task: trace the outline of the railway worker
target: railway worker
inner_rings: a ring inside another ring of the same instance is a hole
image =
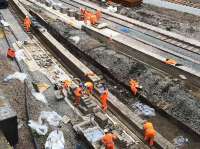
[[[139,88],[141,88],[136,80],[132,80],[132,78],[129,82],[130,87],[132,92],[134,96],[137,94]]]
[[[106,112],[108,105],[107,107],[108,93],[108,88],[107,90],[104,86],[104,91],[102,93],[100,97],[101,101],[102,107],[103,112]]]
[[[148,128],[147,130],[146,128],[144,135],[145,135],[144,140],[149,142],[149,146],[153,146],[154,144],[154,139],[156,135],[156,132],[154,128]]]
[[[170,59],[166,59],[164,62],[165,64],[177,66],[182,66],[182,64],[179,64],[175,61],[177,60]]]
[[[24,25],[27,33],[28,31],[29,33],[31,25],[31,21],[29,17],[27,15],[24,20]]]
[[[74,91],[75,99],[75,105],[78,106],[79,106],[82,94],[83,94],[82,91],[83,91],[81,86],[77,87]]]
[[[85,86],[87,91],[86,91],[88,95],[93,93],[94,86],[92,82],[87,82],[83,85]]]
[[[7,57],[12,59],[13,60],[14,59],[16,55],[14,50],[12,48],[8,48],[7,53]]]
[[[90,19],[91,25],[95,25],[97,22],[97,16],[93,14],[91,14]]]
[[[71,86],[72,81],[68,80],[65,80],[63,85],[64,89],[68,90],[67,89]]]
[[[117,136],[110,132],[106,129],[104,131],[105,134],[101,140],[105,147],[105,149],[115,149],[114,140],[118,139],[117,138]]]

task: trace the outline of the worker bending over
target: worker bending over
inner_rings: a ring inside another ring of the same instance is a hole
[[[8,48],[7,53],[7,57],[12,59],[13,60],[14,59],[16,55],[14,50],[12,48]]]
[[[93,93],[93,91],[94,87],[92,82],[87,82],[83,85],[86,87],[86,91],[88,95]]]
[[[154,139],[156,135],[156,132],[154,128],[152,123],[150,122],[145,122],[143,127],[144,129],[144,140],[149,142],[149,145],[152,146],[154,145]]]
[[[104,131],[105,135],[103,136],[102,140],[101,140],[105,147],[105,149],[115,149],[114,140],[118,139],[117,138],[117,136],[113,134],[106,129]]]
[[[24,25],[27,33],[28,31],[29,33],[31,25],[31,21],[29,17],[27,15],[24,20]]]
[[[75,106],[79,106],[82,94],[83,94],[82,91],[82,87],[80,86],[78,87],[74,90],[75,100]]]
[[[108,89],[105,88],[100,97],[101,101],[102,107],[103,112],[106,112],[108,105],[107,107],[108,93]]]
[[[138,82],[136,80],[132,80],[132,78],[129,82],[130,87],[132,92],[134,96],[137,94],[139,88],[140,90],[142,88],[142,86],[139,86]]]

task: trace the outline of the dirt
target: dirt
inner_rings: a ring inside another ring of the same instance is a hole
[[[147,96],[147,100],[152,104],[158,108],[164,111],[173,117],[181,121],[197,131],[199,131],[199,126],[198,122],[199,116],[199,105],[200,105],[199,101],[194,98],[189,92],[189,91],[184,88],[184,84],[180,81],[176,79],[166,77],[161,74],[157,71],[138,62],[123,55],[117,53],[103,44],[96,41],[95,42],[98,48],[94,48],[89,47],[86,43],[91,43],[95,40],[93,39],[83,32],[79,30],[75,30],[65,24],[58,21],[51,24],[56,30],[60,32],[60,34],[65,36],[67,40],[70,36],[80,36],[81,40],[77,46],[87,55],[93,58],[97,62],[105,67],[119,82],[123,82],[127,87],[128,81],[132,78],[139,80],[140,83],[145,89],[139,92],[144,96]],[[130,95],[131,95],[129,91],[122,89],[122,95],[120,89],[114,92],[120,91],[121,100],[128,103],[132,101],[128,101]],[[133,99],[133,103],[136,99]],[[113,86],[110,87],[113,88]]]
[[[25,149],[29,148],[30,149],[34,149],[33,143],[32,142],[32,138],[29,130],[27,124],[27,119],[25,103],[25,88],[24,84],[17,80],[13,80],[8,82],[9,83],[2,82],[2,81],[6,76],[15,72],[17,67],[13,68],[12,64],[13,66],[15,62],[9,60],[1,53],[0,57],[1,61],[0,66],[1,69],[0,74],[0,81],[1,79],[0,86],[2,93],[3,91],[3,96],[7,99],[9,99],[9,101],[12,107],[16,112],[17,114],[18,122],[19,142],[16,147],[18,149]]]

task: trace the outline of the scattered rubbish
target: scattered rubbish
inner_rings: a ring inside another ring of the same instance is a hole
[[[189,142],[188,138],[184,138],[183,136],[179,136],[175,138],[174,137],[173,142],[176,147],[180,147],[188,143]]]
[[[52,131],[49,135],[45,144],[45,149],[64,149],[64,146],[65,144],[63,132],[59,130],[56,130]]]
[[[179,75],[180,78],[184,80],[188,79],[183,75]]]
[[[18,61],[24,60],[25,58],[24,51],[23,50],[19,50],[15,52],[16,56],[15,56]]]
[[[63,123],[66,124],[70,122],[70,118],[68,118],[65,114],[62,118]]]
[[[80,37],[78,36],[73,36],[68,39],[70,39],[76,44],[78,44],[80,40]]]
[[[106,10],[110,10],[109,11],[114,13],[117,12],[117,7],[110,6],[106,8],[108,9]]]
[[[137,102],[133,104],[132,107],[135,108],[136,108],[140,111],[136,111],[140,113],[138,114],[143,114],[145,116],[155,116],[156,114],[155,115],[155,110],[147,105],[144,104],[139,102]]]
[[[10,24],[4,20],[0,20],[1,24],[5,27],[11,26],[10,25]]]
[[[28,125],[30,127],[34,130],[40,135],[45,135],[47,133],[48,129],[49,128],[45,125],[43,125],[39,123],[32,120],[29,120]]]
[[[26,79],[27,75],[28,74],[17,72],[13,73],[15,74],[11,74],[7,76],[4,80],[4,81],[8,81],[13,79],[17,79],[21,81],[22,82]]]
[[[103,138],[104,133],[101,129],[95,128],[88,128],[85,132],[84,130],[84,134],[87,139],[88,140],[92,143],[96,142],[97,141],[101,140],[102,136]]]
[[[42,111],[40,115],[38,120],[40,124],[41,122],[42,124],[42,120],[44,120],[44,119],[48,121],[49,125],[55,126],[55,127],[59,126],[59,123],[62,119],[63,118],[54,111],[51,112],[47,111]]]
[[[38,100],[46,104],[48,103],[45,96],[41,93],[40,93],[33,91],[32,90],[32,94],[36,99],[37,100]]]
[[[38,83],[33,82],[33,84],[32,82],[33,86],[36,90],[38,92],[42,93],[47,90],[50,86],[48,84],[40,82]]]

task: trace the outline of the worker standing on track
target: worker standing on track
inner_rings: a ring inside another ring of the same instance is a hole
[[[82,94],[82,87],[80,86],[78,87],[74,90],[75,100],[75,106],[79,106]]]
[[[139,89],[143,87],[139,86],[138,82],[136,80],[132,80],[132,78],[129,82],[131,90],[134,96],[137,94],[138,90]]]
[[[144,139],[145,141],[149,141],[149,145],[152,146],[154,145],[154,139],[156,135],[156,132],[154,128],[152,123],[150,122],[145,122],[143,127],[144,129]]]
[[[29,33],[31,25],[31,21],[29,17],[27,15],[24,20],[24,25],[27,33],[28,31]]]
[[[87,93],[88,95],[93,93],[94,86],[92,82],[87,82],[83,85],[86,87]]]
[[[12,48],[8,48],[7,53],[7,57],[12,59],[13,60],[14,59],[16,55],[14,50]]]
[[[106,129],[104,131],[105,134],[101,140],[105,147],[105,149],[115,149],[114,140],[118,139],[117,138],[117,136],[113,134]]]
[[[107,107],[108,93],[108,89],[104,89],[104,90],[101,95],[100,97],[101,101],[102,107],[103,112],[106,112],[107,110],[108,105]]]

